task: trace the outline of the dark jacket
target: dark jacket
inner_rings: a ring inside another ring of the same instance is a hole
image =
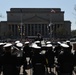
[[[17,59],[15,55],[10,55],[12,54],[8,52],[4,54],[1,58],[1,63],[3,67],[3,75],[18,75],[17,66],[16,68],[17,63]]]
[[[71,73],[73,71],[74,63],[74,57],[72,53],[70,52],[63,52],[65,53],[61,53],[58,58],[58,62],[59,66],[58,64],[59,68],[59,71],[62,73]]]

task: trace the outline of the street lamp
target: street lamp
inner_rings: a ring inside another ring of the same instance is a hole
[[[22,39],[22,24],[23,26],[22,19],[22,9],[20,10],[21,12],[21,27],[20,25],[21,31],[21,41]]]
[[[49,26],[49,28],[50,40],[52,37],[52,27],[51,29],[52,23],[50,22],[48,26]]]

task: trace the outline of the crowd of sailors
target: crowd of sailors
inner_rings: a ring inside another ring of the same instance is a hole
[[[70,45],[70,41],[68,41],[62,42],[58,41],[54,43],[50,41],[46,40],[48,41],[42,40],[35,40],[31,42],[29,41],[22,42],[20,41],[16,41],[13,43],[7,42],[9,43],[5,42],[3,43],[2,41],[0,44],[0,74],[3,73],[3,75],[20,75],[20,71],[22,66],[23,72],[22,70],[23,75],[28,75],[27,71],[25,70],[30,69],[32,69],[31,75],[72,75],[74,71],[75,74],[76,72],[76,53],[75,49],[74,51],[72,51],[73,49],[71,43]],[[55,73],[54,71],[55,69]]]

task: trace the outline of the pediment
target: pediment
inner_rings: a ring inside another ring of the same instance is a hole
[[[28,19],[25,20],[28,22],[45,22],[49,21],[41,17],[35,16],[32,17]]]

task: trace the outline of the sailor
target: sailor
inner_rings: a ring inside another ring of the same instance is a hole
[[[70,50],[69,49],[69,45],[62,43],[61,45],[63,52],[60,53],[58,57],[58,75],[64,75],[62,74],[67,75],[72,75],[72,73],[74,66],[74,57]]]
[[[7,44],[3,46],[5,54],[4,52],[4,55],[0,58],[2,58],[1,63],[3,67],[3,75],[18,75],[18,71],[16,66],[17,64],[17,60],[16,56],[11,54],[11,50],[12,44],[11,43],[7,43]]]
[[[42,47],[35,45],[37,44],[33,44],[32,48],[33,48],[35,52],[33,56],[32,57],[32,61],[33,71],[33,75],[45,75],[45,70],[46,60],[43,56],[43,55],[40,54],[41,48]]]
[[[14,44],[20,43],[20,41],[18,40],[14,42],[16,43]]]
[[[74,50],[73,54],[74,52],[74,72],[76,75],[76,50]]]
[[[4,47],[5,43],[0,43],[0,58],[1,60],[1,56],[4,54],[3,45]],[[0,63],[0,75],[2,70],[2,65]]]
[[[74,52],[74,72],[76,75],[76,49]]]
[[[37,38],[35,38],[35,41],[42,41],[43,39],[43,38],[39,32],[37,35]]]
[[[51,70],[49,71],[51,74],[52,70],[50,69],[54,68],[54,55],[53,48],[52,44],[47,44],[47,48],[46,57],[48,64],[48,68]]]
[[[3,47],[6,43],[0,43],[0,54],[1,56],[4,52]]]
[[[17,55],[17,65],[18,73],[20,74],[21,67],[23,64],[23,51],[22,47],[23,49],[23,44],[20,42],[16,44],[17,50],[18,48]]]
[[[47,41],[46,44],[51,44],[51,41]]]
[[[33,42],[39,46],[41,46],[41,41],[38,40],[38,41]]]
[[[24,44],[23,53],[23,73],[26,74],[26,71],[25,70],[30,68],[31,66],[30,67],[31,62],[30,64],[32,54],[31,51],[31,47],[29,46],[30,42],[28,41],[27,40]]]
[[[17,43],[21,43],[19,42],[21,41],[17,40],[13,43],[13,46],[16,46]]]
[[[57,59],[61,51],[61,42],[58,41],[54,48],[54,51],[56,59]]]
[[[68,41],[67,39],[66,44],[69,45],[69,50],[72,51],[72,46],[69,40]]]

